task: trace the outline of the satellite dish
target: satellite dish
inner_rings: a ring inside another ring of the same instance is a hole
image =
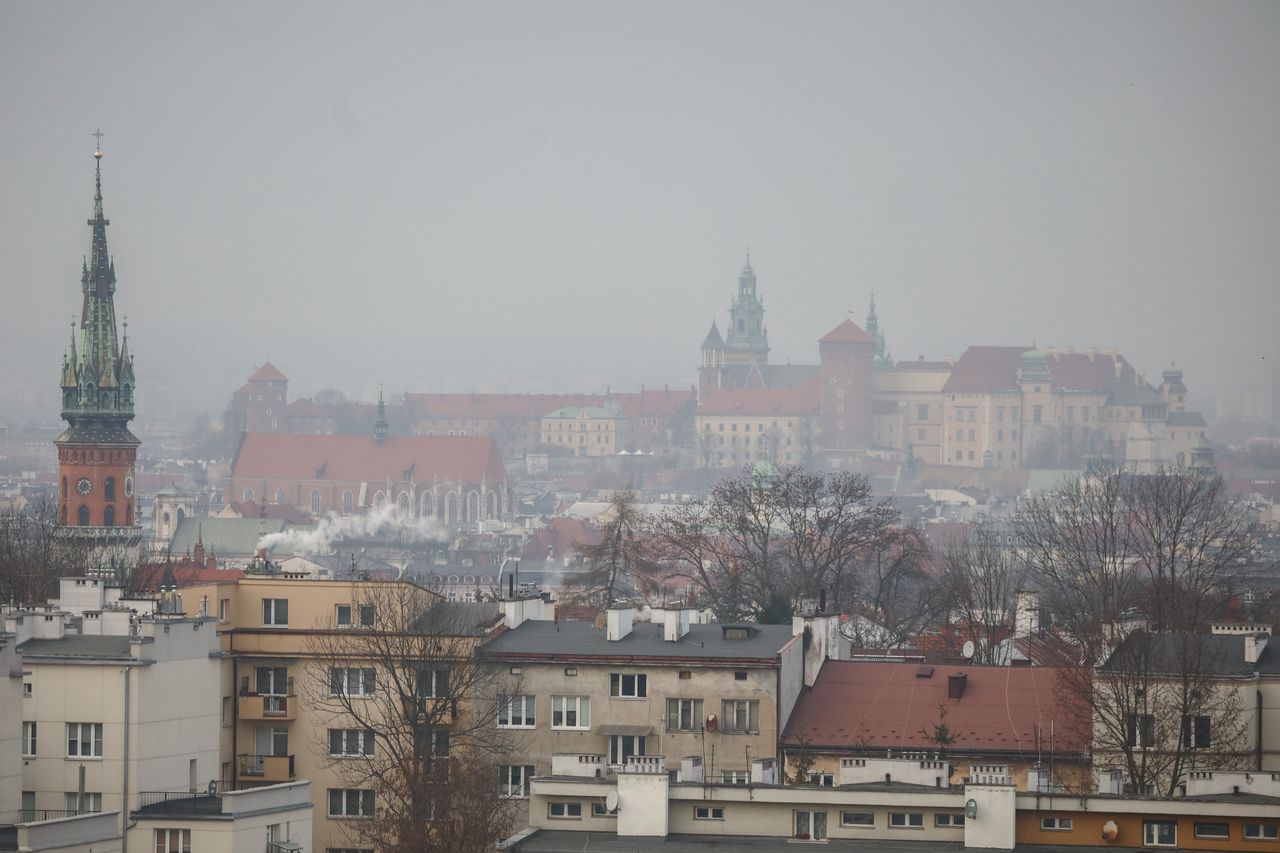
[[[216,779],[214,780],[210,780],[207,787],[207,792],[209,796],[216,796],[218,783]]]
[[[962,648],[961,656],[969,660],[974,656],[976,648],[975,643],[971,640],[966,640]]]
[[[1103,840],[1110,842],[1117,840],[1119,835],[1119,830],[1118,826],[1114,820],[1108,820],[1103,824],[1101,836]]]
[[[610,791],[606,797],[606,804],[607,810],[611,813],[617,812],[619,805],[619,797],[616,791]]]
[[[718,717],[713,713],[707,716],[705,723],[706,730],[710,732],[715,732],[718,727]]]

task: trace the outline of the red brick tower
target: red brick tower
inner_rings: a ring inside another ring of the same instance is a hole
[[[92,232],[90,254],[82,269],[82,307],[78,339],[74,331],[62,368],[62,416],[69,426],[55,441],[59,457],[60,538],[95,549],[116,548],[115,558],[124,557],[118,547],[136,548],[142,536],[135,513],[134,467],[139,440],[129,431],[128,422],[134,418],[134,368],[127,340],[127,321],[124,336],[118,340],[114,304],[116,277],[106,238],[107,221],[103,212],[100,169],[102,154],[99,149],[94,155],[97,160],[93,218],[87,220]]]
[[[826,453],[838,454],[864,450],[871,444],[873,431],[872,386],[877,339],[851,320],[847,319],[819,340],[820,370],[822,393],[820,407],[820,428],[819,445]]]

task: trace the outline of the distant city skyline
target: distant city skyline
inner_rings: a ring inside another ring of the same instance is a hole
[[[302,6],[8,5],[0,13],[0,103],[11,130],[0,166],[0,254],[7,260],[0,352],[7,365],[0,400],[52,400],[42,417],[54,420],[64,325],[45,321],[79,311],[79,259],[86,251],[95,128],[103,129],[103,187],[119,279],[117,302],[140,362],[139,408],[153,411],[184,388],[214,416],[245,374],[270,357],[306,395],[328,385],[351,391],[579,391],[695,384],[699,341],[713,317],[723,322],[748,245],[765,309],[772,363],[813,362],[817,337],[851,311],[860,324],[873,289],[888,350],[898,359],[958,357],[969,344],[1118,348],[1150,382],[1175,359],[1202,405],[1219,393],[1248,393],[1280,355],[1276,338],[1280,166],[1273,157],[1280,126],[1270,103],[1280,77],[1280,8],[1270,4],[1004,5],[691,4],[634,8],[571,3],[453,8]]]

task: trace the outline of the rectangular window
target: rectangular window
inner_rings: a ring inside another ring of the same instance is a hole
[[[450,734],[448,730],[426,726],[421,728],[415,733],[414,742],[415,757],[420,759],[429,757],[438,758],[447,758],[449,754]],[[447,773],[447,766],[444,771]]]
[[[747,785],[750,781],[750,775],[748,770],[724,770],[722,773],[722,783],[729,784]]]
[[[922,441],[926,439],[927,434],[927,430],[922,427],[917,429],[917,434],[918,440]]]
[[[959,827],[964,825],[965,821],[964,815],[959,813],[935,813],[935,827]]]
[[[1035,405],[1033,408],[1033,423],[1042,423],[1043,406],[1039,405]]]
[[[1000,423],[1004,423],[1005,411],[1004,407],[996,407],[996,421]]]
[[[722,731],[727,734],[759,734],[759,702],[755,700],[725,700],[723,704]]]
[[[1245,823],[1243,826],[1243,838],[1247,840],[1274,841],[1278,839],[1278,828],[1276,823]]]
[[[702,727],[702,699],[668,699],[667,706],[667,731],[700,731]]]
[[[103,757],[103,725],[99,723],[66,723],[68,744],[67,757]]]
[[[592,803],[591,813],[592,817],[607,818],[616,818],[616,812],[610,812],[606,803],[597,801]]]
[[[580,819],[582,816],[582,807],[580,802],[550,802],[548,805],[548,814],[549,818],[558,819]]]
[[[1073,819],[1060,817],[1043,817],[1041,821],[1041,829],[1047,831],[1071,831],[1073,828]]]
[[[1199,838],[1224,840],[1229,839],[1230,834],[1229,829],[1229,824],[1225,823],[1209,822],[1196,822],[1194,825],[1194,837]]]
[[[374,816],[375,808],[373,790],[349,788],[347,789],[328,789],[328,817],[358,817],[369,818]]]
[[[191,829],[155,829],[154,834],[154,853],[191,853]]]
[[[927,421],[929,417],[929,405],[917,405],[917,421]]]
[[[646,736],[634,735],[610,735],[609,740],[609,764],[625,764],[632,755],[646,755]]]
[[[552,728],[563,729],[590,729],[590,699],[586,696],[552,696],[553,707]]]
[[[101,792],[85,792],[82,799],[78,791],[65,793],[65,807],[67,812],[84,813],[96,813],[101,812]]]
[[[287,696],[289,692],[288,686],[287,667],[254,667],[254,691],[257,695],[270,696]]]
[[[354,729],[329,729],[329,754],[336,757],[340,756],[344,757],[357,756],[366,757],[374,755],[374,732],[370,730]]]
[[[262,602],[263,608],[263,626],[288,626],[288,599],[275,599],[263,598]]]
[[[647,696],[647,676],[643,674],[630,674],[610,673],[610,696],[618,698],[643,698]]]
[[[228,621],[230,605],[230,599],[220,599],[219,604],[218,617],[219,621],[224,623]]]
[[[889,815],[889,826],[892,828],[923,828],[924,822],[922,813],[891,813]]]
[[[338,627],[350,627],[352,624],[352,606],[348,604],[338,604],[336,607],[336,614],[335,621]]]
[[[1184,715],[1182,719],[1182,726],[1181,735],[1183,748],[1204,749],[1211,747],[1211,720],[1209,716],[1199,715]]]
[[[1155,719],[1153,714],[1129,714],[1127,720],[1127,728],[1126,745],[1135,748],[1151,748],[1155,746]]]
[[[34,721],[24,721],[22,725],[22,757],[33,757],[37,755],[37,723]]]
[[[535,698],[531,695],[518,695],[512,696],[500,695],[498,699],[498,728],[531,728],[535,726]]]
[[[534,774],[535,766],[527,765],[505,765],[499,767],[500,797],[511,799],[525,799],[529,797],[531,780]]]
[[[807,780],[808,784],[829,787],[834,787],[834,775],[832,774],[817,772],[813,772],[808,774]]]
[[[827,838],[827,812],[798,810],[794,812],[794,837],[803,840],[822,840]]]
[[[350,668],[334,667],[330,669],[330,696],[368,697],[373,695],[376,691],[376,676],[374,668],[348,667]]]
[[[874,827],[874,812],[863,812],[841,811],[841,826],[850,827]]]
[[[415,690],[418,698],[449,698],[449,668],[436,668],[422,669],[418,671]]]
[[[1171,847],[1177,845],[1177,823],[1173,821],[1164,821],[1150,820],[1144,822],[1144,844],[1148,846],[1167,846]]]
[[[694,806],[694,818],[698,820],[724,820],[724,811],[723,807],[707,806]]]

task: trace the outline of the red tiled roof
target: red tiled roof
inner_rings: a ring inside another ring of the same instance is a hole
[[[1133,369],[1123,357],[1117,354],[1079,352],[1071,353],[1047,353],[1046,360],[1049,371],[1056,385],[1066,390],[1110,392],[1120,374],[1133,374]]]
[[[1060,709],[1057,697],[1061,668],[1052,667],[934,666],[931,677],[917,677],[922,668],[916,663],[844,661],[826,661],[812,690],[802,694],[783,735],[784,744],[795,746],[803,736],[813,749],[905,748],[930,749],[937,746],[925,737],[939,722],[939,705],[946,708],[945,724],[955,738],[948,750],[958,753],[1016,752],[1033,755],[1037,749],[1036,726],[1047,732],[1053,726],[1058,753],[1079,753],[1087,749],[1088,739],[1075,730],[1066,709]],[[954,672],[966,675],[964,692],[959,700],[948,699],[948,679]]]
[[[710,392],[697,410],[699,415],[813,415],[819,411],[821,389],[819,377],[815,376],[801,386],[794,388],[759,388],[721,389]]]
[[[971,346],[960,356],[942,389],[944,393],[967,392],[1015,392],[1019,390],[1017,374],[1021,364],[1021,354],[1031,348],[1024,346]]]
[[[851,319],[845,319],[843,322],[819,339],[819,343],[875,343],[877,339],[859,326]]]
[[[363,481],[402,480],[407,469],[413,468],[413,478],[418,482],[441,481],[479,483],[483,477],[491,484],[505,480],[505,471],[494,439],[486,436],[393,436],[380,443],[365,435],[303,435],[264,433],[247,433],[244,438],[230,476],[241,479],[273,479]]]
[[[268,503],[264,506],[255,501],[240,502],[231,502],[230,508],[242,518],[263,518],[288,521],[293,524],[304,525],[309,525],[313,523],[311,516],[291,504],[280,504]]]
[[[626,418],[643,417],[669,417],[677,413],[681,407],[688,404],[695,396],[691,389],[675,390],[650,390],[646,389],[639,392],[619,393],[603,399],[612,399],[621,405]]]
[[[248,381],[287,381],[287,377],[273,365],[268,361],[259,367],[248,377]]]
[[[523,556],[527,559],[541,559],[560,560],[575,553],[576,546],[594,544],[600,540],[599,532],[589,527],[581,518],[557,517],[549,520],[546,528],[538,531],[523,547]]]

